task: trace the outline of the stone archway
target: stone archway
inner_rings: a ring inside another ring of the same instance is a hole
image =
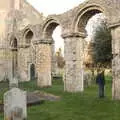
[[[81,7],[77,10],[77,13],[74,17],[73,15],[73,19],[70,30],[69,30],[70,32],[66,34],[63,34],[63,36],[65,40],[66,50],[65,48],[65,53],[67,57],[65,58],[66,62],[65,81],[65,90],[71,92],[80,92],[84,90],[83,74],[84,74],[83,62],[84,56],[83,52],[84,50],[84,39],[86,36],[86,32],[85,27],[89,19],[93,16],[98,13],[102,13],[106,15],[107,17],[107,15],[103,8],[102,8],[97,5],[93,5],[95,4],[91,5],[88,5]]]
[[[52,34],[55,28],[59,25],[60,25],[59,21],[58,21],[53,18],[48,18],[48,20],[46,20],[45,24],[43,26],[43,37],[49,40],[50,39],[51,41],[52,37]]]
[[[83,56],[77,56],[78,58],[78,60],[80,60],[80,62],[78,61],[77,67],[78,65],[81,69],[82,73],[83,71],[81,79],[82,86],[80,86],[84,89],[85,88],[84,83],[84,77],[85,73],[84,68],[84,56],[85,40],[86,36],[87,38],[87,33],[86,29],[85,29],[88,22],[90,18],[91,18],[95,15],[101,13],[105,15],[107,17],[106,13],[105,12],[100,6],[96,5],[92,5],[88,6],[84,8],[81,9],[75,17],[74,26],[74,31],[78,32],[85,35],[83,38],[81,35],[80,39],[82,39],[81,42],[82,43],[78,43],[82,49],[77,49],[81,51],[81,55]],[[79,51],[76,52],[79,53]],[[79,64],[80,64],[82,65],[80,66]]]
[[[120,58],[120,27],[120,1],[118,0],[88,0],[83,3],[68,11],[62,14],[56,15],[51,15],[49,16],[38,25],[38,21],[36,24],[34,29],[36,32],[33,38],[35,49],[36,54],[34,55],[36,56],[35,61],[36,69],[38,76],[38,85],[42,87],[47,86],[51,86],[51,58],[52,54],[51,49],[52,49],[53,41],[51,35],[54,29],[57,25],[61,25],[62,27],[62,37],[64,38],[65,50],[65,77],[64,81],[65,85],[65,90],[69,92],[80,92],[84,90],[83,83],[83,59],[84,39],[86,36],[85,26],[90,17],[96,14],[97,13],[101,13],[101,12],[107,17],[108,27],[110,28],[112,36],[112,43],[113,65],[113,94],[113,98],[118,99],[120,99],[120,76],[118,75],[120,72],[120,63],[119,65]],[[29,39],[32,34],[29,31],[28,39],[28,43],[30,42]],[[26,47],[26,45],[23,46]]]
[[[37,49],[38,52],[36,53],[37,55],[35,56],[40,56],[36,58],[36,68],[38,75],[38,86],[43,87],[51,86],[52,84],[51,76],[52,70],[52,63],[53,65],[52,61],[53,63],[52,59],[54,46],[54,42],[52,38],[52,34],[55,28],[59,25],[60,25],[59,21],[58,21],[54,18],[48,17],[44,23],[42,27],[42,38],[39,42],[39,44],[38,44],[36,49]]]
[[[54,70],[56,67],[56,63],[54,62],[56,62],[54,57],[55,53],[55,43],[54,39],[52,35],[53,35],[53,31],[59,26],[61,27],[60,23],[58,23],[60,22],[54,19],[50,18],[48,21],[47,23],[46,21],[46,23],[43,30],[43,35],[45,39],[52,41],[51,48],[51,56],[52,54],[51,59],[51,76],[52,74],[55,70]]]
[[[114,20],[111,18],[112,16],[110,13],[109,9],[108,7],[104,8],[106,7],[100,3],[100,6],[96,5],[95,6],[92,2],[89,6],[89,2],[87,6],[87,3],[84,8],[84,5],[83,8],[81,7],[77,14],[74,18],[73,22],[72,23],[72,27],[73,31],[72,34],[66,35],[63,36],[63,37],[68,39],[68,37],[70,38],[71,42],[74,41],[76,46],[76,48],[74,45],[74,48],[72,52],[76,54],[75,59],[76,60],[71,61],[71,68],[68,66],[67,65],[68,73],[70,73],[65,75],[67,75],[66,80],[66,87],[67,91],[71,91],[74,92],[79,91],[83,91],[83,56],[82,56],[83,54],[84,42],[83,42],[86,35],[85,27],[89,18],[98,13],[103,13],[107,18],[108,26],[111,31],[112,39],[112,45],[113,63],[112,67],[113,75],[113,80],[112,95],[114,99],[120,99],[120,94],[119,96],[120,90],[120,85],[119,78],[118,74],[120,71],[118,67],[119,67],[119,63],[118,62],[120,58],[119,55],[120,57],[119,47],[119,43],[117,39],[119,39],[119,30],[120,32],[119,24],[120,26],[119,22],[113,23]],[[75,79],[76,77],[76,81],[73,82],[73,75]],[[73,36],[72,37],[72,38],[69,37]],[[68,41],[67,44],[69,44]],[[80,70],[81,72],[81,73],[79,72]],[[72,54],[71,57],[73,56]],[[69,74],[71,73],[71,75]],[[69,81],[68,79],[69,77]],[[103,7],[100,7],[101,6]],[[71,69],[71,72],[70,71]]]
[[[110,27],[112,38],[112,44],[113,64],[113,91],[112,89],[113,94],[113,98],[118,99],[120,99],[120,94],[119,96],[120,90],[120,84],[119,80],[120,78],[118,74],[120,71],[118,67],[119,66],[118,62],[120,58],[120,51],[119,47],[120,43],[119,41],[120,35],[119,33],[120,29],[120,18],[117,16],[120,16],[120,6],[119,8],[120,2],[117,0],[113,1],[109,0],[97,0],[99,1],[93,0],[89,0],[79,5],[79,6],[64,13],[59,15],[54,15],[48,16],[48,17],[41,26],[40,30],[41,34],[40,40],[37,41],[36,50],[36,51],[40,51],[37,54],[36,63],[37,64],[36,68],[38,72],[38,79],[39,77],[38,84],[40,86],[47,86],[51,85],[51,61],[52,52],[51,54],[52,44],[53,41],[51,35],[53,31],[56,26],[61,24],[62,26],[62,36],[64,39],[65,51],[64,49],[65,61],[65,72],[64,87],[66,91],[71,92],[80,92],[84,90],[83,81],[83,56],[84,42],[83,42],[86,35],[85,27],[89,19],[94,15],[98,13],[102,13],[106,16],[108,25],[109,29]],[[118,15],[115,14],[117,13]],[[45,53],[43,52],[46,51]]]
[[[107,18],[107,15],[104,10],[104,9],[97,5],[89,5],[91,6],[84,7],[80,9],[74,18],[73,23],[72,25],[75,32],[78,32],[86,34],[86,32],[85,28],[87,23],[90,18],[96,14],[101,13],[103,13]]]

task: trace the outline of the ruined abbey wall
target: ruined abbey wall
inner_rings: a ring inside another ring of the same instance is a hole
[[[2,29],[1,35],[0,61],[0,67],[1,81],[6,75],[10,80],[12,77],[16,77],[23,81],[29,81],[31,78],[31,74],[34,74],[31,71],[32,65],[35,70],[35,77],[37,78],[37,82],[38,86],[43,87],[51,86],[51,78],[52,56],[52,45],[53,47],[52,33],[56,26],[60,25],[62,29],[62,37],[64,38],[65,48],[65,66],[64,87],[65,91],[72,92],[81,92],[84,90],[83,79],[84,69],[83,64],[84,54],[84,40],[87,35],[86,32],[85,27],[89,19],[94,15],[98,13],[102,13],[106,16],[107,20],[107,24],[110,30],[111,30],[112,40],[113,65],[113,88],[112,92],[115,99],[120,99],[120,84],[119,71],[120,73],[119,67],[120,51],[119,47],[120,43],[119,39],[120,23],[120,1],[116,0],[98,0],[100,1],[92,0],[87,0],[83,3],[72,9],[62,14],[58,15],[51,15],[45,18],[39,13],[29,4],[24,0],[11,0],[11,3],[7,2],[7,6],[3,3],[3,8],[7,8],[4,11],[1,6],[0,14],[0,18],[2,19],[1,23]]]

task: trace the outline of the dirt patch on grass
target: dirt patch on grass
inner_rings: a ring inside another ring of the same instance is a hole
[[[41,99],[51,101],[57,101],[61,99],[61,97],[60,96],[56,96],[52,94],[40,91],[34,91],[33,93],[41,98]]]

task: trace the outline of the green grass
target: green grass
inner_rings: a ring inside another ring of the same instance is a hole
[[[23,84],[23,83],[20,84],[20,88],[23,89],[30,91],[37,90],[41,90],[46,92],[55,94],[56,95],[61,96],[61,99],[62,100],[53,102],[47,101],[43,104],[37,106],[33,106],[29,108],[28,109],[28,120],[71,120],[119,120],[120,112],[120,101],[113,101],[111,97],[111,77],[106,76],[106,90],[105,88],[106,97],[103,99],[99,99],[97,95],[97,85],[94,85],[88,88],[87,87],[83,93],[68,93],[63,91],[63,84],[62,80],[54,80],[53,82],[53,86],[50,88],[41,88],[41,89],[37,87],[36,86],[35,82],[27,82]],[[3,116],[0,115],[1,120],[3,119]]]

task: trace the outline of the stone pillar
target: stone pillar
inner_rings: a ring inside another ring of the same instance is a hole
[[[8,62],[7,65],[7,78],[8,80],[12,80],[13,78],[12,64],[13,60],[13,54],[11,48],[8,48],[8,50],[6,50],[6,58]]]
[[[19,45],[18,48],[19,46],[18,53],[18,65],[17,66],[18,70],[17,68],[18,72],[18,77],[20,81],[29,81],[29,72],[28,74],[29,70],[29,65],[31,62],[31,56],[30,55],[31,53],[29,45],[25,44],[26,45]]]
[[[112,75],[113,79],[112,86],[112,95],[113,99],[119,99],[120,101],[120,25],[111,25],[110,28],[111,26],[112,41],[112,52],[113,56],[112,65]]]
[[[51,50],[52,54],[51,63],[52,61],[51,65],[52,63],[51,67],[52,71],[51,70],[52,74],[53,75],[54,75],[56,66],[55,53],[55,41],[54,43],[53,39],[50,40],[53,41],[51,45]]]
[[[64,43],[65,49],[64,47],[65,51],[64,53],[65,59],[65,68],[64,85],[64,90],[70,92],[82,92],[84,90],[83,81],[83,56],[84,40],[85,34],[81,33],[71,33],[67,34],[63,34],[62,37],[63,37],[65,42]]]
[[[10,73],[12,73],[11,70],[12,72],[11,67],[12,67],[11,62],[11,52],[8,48],[8,51],[6,48],[2,48],[0,45],[0,81],[10,79],[12,74]]]
[[[36,68],[38,81],[37,79],[37,85],[41,87],[46,87],[51,86],[52,82],[51,81],[51,45],[52,41],[48,40],[38,40],[40,41],[35,41],[34,43],[36,47]]]

